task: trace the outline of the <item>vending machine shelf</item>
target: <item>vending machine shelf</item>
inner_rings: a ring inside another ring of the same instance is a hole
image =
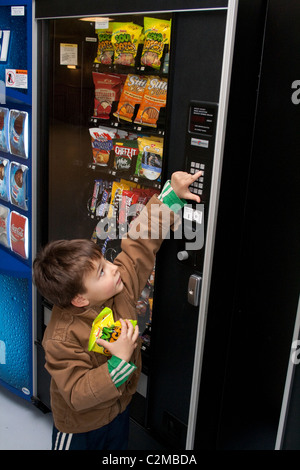
[[[97,72],[108,73],[126,74],[131,73],[135,73],[143,75],[153,75],[163,77],[168,77],[169,53],[169,46],[168,44],[164,46],[160,67],[158,68],[154,68],[148,65],[142,65],[141,60],[143,45],[139,44],[135,61],[136,65],[134,66],[129,66],[117,64],[111,64],[109,65],[101,63],[93,63],[93,70]]]

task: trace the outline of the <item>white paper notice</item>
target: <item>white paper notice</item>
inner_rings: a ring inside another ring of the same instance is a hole
[[[60,46],[60,65],[78,65],[78,45],[76,44],[71,44],[61,43]]]

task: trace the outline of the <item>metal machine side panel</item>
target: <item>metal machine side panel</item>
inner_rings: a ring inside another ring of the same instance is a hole
[[[222,70],[217,128],[215,146],[209,214],[207,229],[205,254],[203,270],[202,287],[199,310],[199,318],[198,322],[193,375],[190,404],[186,445],[187,450],[193,449],[196,424],[198,401],[200,386],[203,354],[205,335],[207,310],[208,304],[215,234],[218,206],[219,191],[220,185],[225,134],[228,103],[233,52],[236,21],[238,5],[238,0],[230,0],[228,8],[227,17]]]

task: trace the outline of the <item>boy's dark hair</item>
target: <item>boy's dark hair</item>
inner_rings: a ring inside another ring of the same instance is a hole
[[[72,301],[77,294],[82,294],[85,292],[84,279],[85,275],[92,271],[94,267],[93,261],[101,260],[102,256],[100,247],[90,240],[84,239],[75,239],[73,240],[60,240],[51,242],[40,251],[33,262],[33,280],[37,288],[41,294],[55,305],[65,308],[70,306]]]

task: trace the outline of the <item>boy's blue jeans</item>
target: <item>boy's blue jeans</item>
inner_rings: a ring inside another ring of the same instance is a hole
[[[53,425],[52,444],[52,450],[127,450],[128,446],[129,426],[129,405],[124,412],[119,415],[110,423],[98,429],[89,432],[72,434],[73,433],[63,433],[59,431]]]

